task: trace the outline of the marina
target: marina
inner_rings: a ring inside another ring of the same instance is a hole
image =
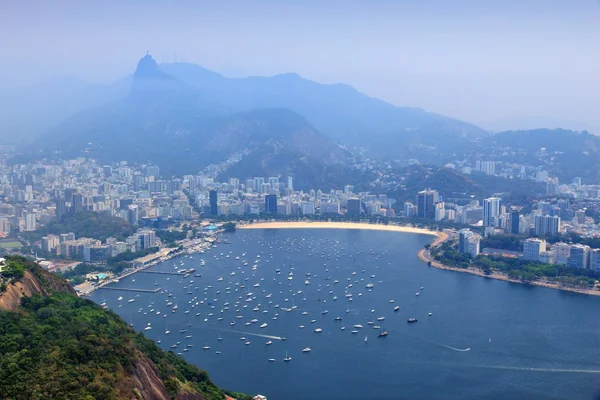
[[[265,393],[276,398],[314,398],[315,393],[326,393],[328,397],[343,398],[368,394],[360,383],[348,382],[344,377],[351,373],[380,379],[378,390],[385,398],[401,391],[412,397],[430,397],[444,392],[449,399],[474,397],[457,395],[421,377],[431,375],[460,380],[464,376],[473,376],[482,381],[499,373],[504,381],[513,382],[529,368],[527,384],[509,386],[508,397],[519,398],[531,391],[558,390],[564,393],[589,393],[594,387],[593,372],[599,369],[590,350],[600,347],[592,333],[600,328],[597,321],[569,321],[571,313],[563,315],[566,325],[578,326],[577,335],[582,335],[581,350],[574,358],[561,344],[572,334],[557,325],[542,334],[534,329],[537,324],[550,322],[562,300],[552,291],[532,293],[527,287],[485,280],[424,267],[415,256],[416,252],[432,239],[428,236],[371,231],[241,230],[229,236],[230,246],[217,245],[203,253],[181,255],[146,269],[167,274],[139,274],[112,284],[108,288],[146,288],[158,284],[160,288],[136,294],[134,304],[119,300],[109,292],[93,293],[92,298],[117,312],[136,329],[175,353],[209,371],[215,382],[235,390]],[[511,341],[512,333],[503,322],[508,318],[519,328],[521,337],[532,336],[532,341],[522,345]],[[515,315],[513,303],[526,304],[537,311]],[[246,374],[247,365],[262,366],[268,374]],[[568,298],[570,311],[590,299]],[[485,393],[484,398],[499,399],[508,393],[504,390],[496,393]],[[184,274],[179,271],[194,267],[196,274]],[[544,372],[557,369],[584,372]],[[306,381],[315,382],[310,389],[302,385]]]

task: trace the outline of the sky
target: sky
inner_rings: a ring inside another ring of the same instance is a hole
[[[472,122],[488,129],[529,128],[536,124],[557,125],[578,129],[600,129],[600,0],[218,0],[89,0],[8,0],[0,2],[0,88],[33,84],[59,76],[72,76],[91,82],[110,82],[131,73],[137,61],[147,50],[160,62],[187,61],[233,76],[262,75],[295,72],[306,78],[324,83],[346,83],[369,95],[402,106],[412,106]]]

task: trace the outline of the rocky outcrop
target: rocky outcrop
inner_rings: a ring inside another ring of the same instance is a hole
[[[35,274],[26,269],[24,276],[14,283],[8,284],[6,290],[0,294],[0,309],[12,311],[16,311],[20,304],[22,297],[30,297],[34,295],[48,295],[54,292],[62,292],[75,294],[73,288],[64,280],[37,267]]]

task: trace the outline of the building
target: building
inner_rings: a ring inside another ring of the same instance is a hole
[[[479,161],[479,160],[475,162],[475,169],[484,173],[488,175],[495,175],[495,162],[493,161]]]
[[[276,214],[278,210],[277,209],[277,195],[275,194],[267,194],[269,195],[265,195],[265,212],[267,213]]]
[[[445,207],[443,202],[440,202],[435,205],[435,220],[438,221],[444,220],[446,216],[446,212]]]
[[[600,249],[592,249],[590,252],[590,258],[589,267],[590,269],[595,271],[600,272]]]
[[[83,207],[83,197],[82,195],[78,193],[74,193],[72,197],[70,212],[73,214],[77,214],[82,212],[84,210]]]
[[[347,214],[352,215],[360,215],[362,206],[361,205],[361,200],[358,198],[352,198],[347,200]]]
[[[534,220],[535,232],[536,236],[555,236],[559,234],[560,228],[560,217],[556,216],[544,215],[536,215]]]
[[[571,249],[570,245],[566,243],[560,242],[553,245],[553,251],[555,255],[554,258],[556,264],[567,265],[570,257]]]
[[[500,204],[501,199],[496,197],[492,197],[483,200],[483,213],[482,217],[483,221],[483,226],[486,227],[490,226],[493,227],[495,226],[495,220],[499,215],[501,211]]]
[[[215,190],[210,190],[209,193],[210,214],[214,216],[218,215],[218,208],[217,191]]]
[[[97,262],[106,261],[111,255],[111,246],[107,245],[86,245],[83,250],[83,257],[84,261],[89,262]]]
[[[535,238],[531,238],[524,241],[523,246],[523,259],[531,261],[540,261],[540,253],[545,252],[546,250],[546,242],[543,240]]]
[[[459,231],[458,252],[465,254],[469,254],[473,257],[476,257],[480,252],[480,244],[481,236],[478,234],[469,230],[468,228],[464,228]]]
[[[417,208],[413,203],[409,202],[405,202],[403,208],[403,213],[405,217],[412,217],[417,216]]]
[[[520,215],[519,210],[513,208],[510,212],[510,233],[514,235],[518,235],[519,233]]]
[[[417,217],[435,219],[435,205],[439,200],[439,195],[437,191],[428,189],[418,192],[417,197]]]
[[[576,244],[570,246],[570,256],[567,265],[568,267],[577,268],[587,269],[589,266],[590,251],[590,247],[586,245]]]
[[[144,229],[146,230],[141,230],[136,233],[136,234],[139,238],[140,248],[141,250],[156,247],[156,234],[154,230],[148,229]]]
[[[35,213],[31,212],[27,212],[24,214],[25,220],[25,231],[35,231],[37,226],[36,217]]]
[[[60,244],[60,238],[56,235],[50,235],[42,237],[41,242],[41,246],[42,250],[43,250],[50,253],[54,251],[56,251],[56,249]]]

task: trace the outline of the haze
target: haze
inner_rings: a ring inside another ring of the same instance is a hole
[[[345,82],[372,96],[403,106],[413,106],[472,122],[489,129],[528,128],[538,126],[596,130],[600,123],[600,80],[599,76],[600,2],[593,0],[523,0],[483,1],[479,0],[381,1],[187,1],[169,2],[141,0],[119,1],[105,0],[100,2],[60,1],[9,1],[0,3],[0,34],[4,39],[0,57],[0,88],[34,84],[59,76],[73,76],[89,82],[110,82],[131,73],[138,59],[148,50],[160,62],[185,61],[198,64],[229,76],[270,75],[287,72],[296,72],[309,79],[325,83]]]

